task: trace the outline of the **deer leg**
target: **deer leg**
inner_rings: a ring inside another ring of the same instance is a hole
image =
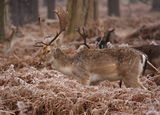
[[[80,80],[81,84],[84,85],[90,85],[90,80],[86,78],[85,79],[83,78],[81,79]]]
[[[134,76],[131,77],[131,76],[128,77],[123,79],[124,83],[127,88],[131,87],[134,88],[139,88],[147,90],[142,84],[139,80],[139,78],[137,78]]]
[[[120,80],[119,82],[119,86],[121,89],[122,84],[122,80]]]
[[[78,82],[79,80],[81,84],[86,85],[90,85],[90,78],[87,73],[83,70],[84,71],[79,71],[81,69],[75,70],[73,73],[74,77],[75,75],[78,80]]]

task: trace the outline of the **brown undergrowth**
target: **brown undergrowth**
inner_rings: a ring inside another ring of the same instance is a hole
[[[160,93],[159,88],[160,88],[159,84],[156,84],[156,80],[154,78],[148,79],[144,77],[142,78],[144,85],[150,89],[150,91],[146,91],[139,89],[135,89],[119,88],[117,83],[113,83],[111,82],[105,81],[101,83],[97,86],[84,86],[78,83],[75,79],[71,79],[54,70],[49,70],[45,68],[38,70],[33,67],[25,67],[18,70],[14,70],[14,65],[10,65],[10,67],[0,75],[0,110],[7,110],[11,112],[20,112],[25,114],[48,115],[48,114],[65,115],[85,114],[90,115],[102,115],[106,114],[106,115],[118,113],[121,114],[144,114],[152,112],[156,114],[156,113],[160,112]]]
[[[116,115],[159,115],[160,111],[160,75],[150,76],[142,76],[141,80],[145,87],[146,87],[150,90],[147,91],[140,89],[125,88],[124,84],[120,89],[117,82],[104,81],[99,84],[95,86],[84,86],[79,83],[76,79],[71,76],[66,76],[55,70],[51,69],[47,66],[41,64],[36,56],[35,56],[39,49],[32,46],[37,41],[41,41],[47,34],[43,35],[39,30],[39,27],[37,24],[27,25],[22,28],[25,37],[21,37],[10,50],[9,54],[4,54],[4,52],[0,52],[0,115],[3,113],[8,113],[8,115],[52,115]],[[115,27],[116,32],[123,28],[134,28],[138,29],[142,23],[142,19],[129,19],[127,21],[120,19],[117,18],[104,21],[104,25],[113,24],[113,27]],[[49,33],[55,33],[57,29],[58,22],[54,22],[50,28],[48,25],[46,31],[49,30]],[[146,18],[146,23],[151,22],[152,23],[154,19]],[[87,40],[90,43],[92,39],[92,38]],[[120,32],[122,35],[125,30]],[[138,21],[138,27],[135,25]],[[63,47],[71,47],[67,45]],[[112,25],[108,26],[112,28]],[[131,21],[134,20],[135,22]]]

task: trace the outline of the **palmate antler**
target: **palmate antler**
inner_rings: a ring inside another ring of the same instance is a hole
[[[39,47],[50,46],[58,37],[63,31],[65,31],[68,24],[68,13],[61,8],[60,8],[55,11],[53,12],[57,14],[59,21],[60,30],[61,31],[57,32],[56,36],[54,36],[52,40],[48,43],[45,43],[41,41],[42,42],[37,42],[33,45],[36,47]]]

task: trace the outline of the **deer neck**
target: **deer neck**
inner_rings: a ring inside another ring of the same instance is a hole
[[[62,52],[61,53],[58,57],[58,55],[53,57],[55,58],[54,59],[53,64],[52,64],[54,68],[65,74],[70,74],[68,75],[72,74],[73,66],[72,68],[73,58],[71,58],[71,57],[67,55]]]

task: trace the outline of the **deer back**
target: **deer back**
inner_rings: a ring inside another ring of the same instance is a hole
[[[122,73],[129,70],[129,69],[133,71],[131,72],[138,70],[133,68],[137,68],[142,64],[143,66],[144,62],[143,55],[142,53],[131,48],[119,48],[115,47],[117,48],[111,48],[103,49],[97,50],[99,49],[87,49],[80,51],[82,52],[77,53],[75,57],[74,58],[74,65],[86,69],[84,70],[89,71],[92,73],[104,74],[109,72],[112,73]]]

